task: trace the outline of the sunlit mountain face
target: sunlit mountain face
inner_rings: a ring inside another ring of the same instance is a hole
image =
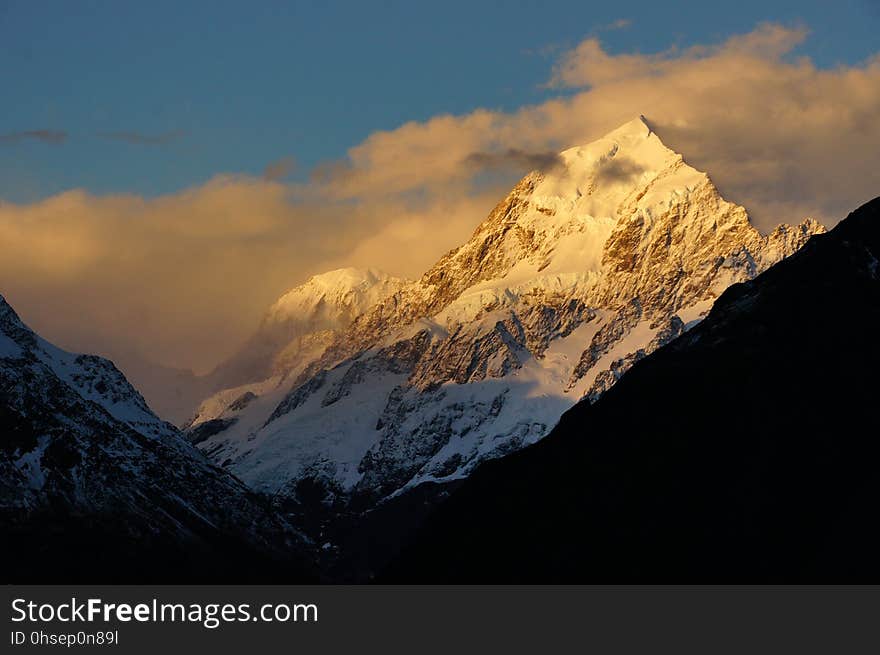
[[[205,453],[298,520],[319,516],[322,535],[335,520],[423,487],[439,493],[469,476],[480,464],[537,442],[554,427],[561,413],[580,400],[595,401],[636,362],[697,325],[720,293],[733,283],[748,280],[793,253],[824,227],[807,218],[798,226],[780,225],[764,237],[751,225],[745,209],[722,198],[707,175],[686,164],[681,155],[667,148],[642,117],[637,118],[597,141],[561,152],[547,170],[535,171],[519,182],[463,245],[443,257],[417,281],[405,282],[372,272],[330,272],[287,294],[274,305],[251,344],[270,343],[264,335],[292,303],[301,322],[311,325],[325,316],[345,315],[322,330],[276,341],[269,367],[262,347],[245,348],[235,359],[242,370],[258,361],[265,371],[261,379],[226,389],[206,399],[186,428],[191,440]],[[350,311],[354,297],[374,300]]]

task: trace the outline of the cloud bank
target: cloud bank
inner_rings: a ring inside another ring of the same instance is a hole
[[[0,145],[15,145],[27,141],[36,141],[56,145],[64,143],[68,136],[67,132],[59,130],[42,129],[30,130],[0,134]]]
[[[263,172],[263,178],[270,181],[281,180],[288,177],[296,168],[296,160],[292,157],[285,157],[269,163],[265,168]]]
[[[469,218],[491,208],[491,198],[469,197],[434,203],[393,201],[340,207],[275,181],[238,176],[219,176],[201,187],[150,200],[133,195],[96,196],[75,190],[27,206],[0,202],[0,292],[43,335],[71,349],[99,353],[120,360],[147,358],[168,365],[207,371],[249,334],[270,302],[309,275],[349,263],[398,269],[414,274],[441,249],[452,247],[472,226]]]
[[[38,329],[72,347],[103,352],[130,348],[168,364],[208,368],[247,336],[265,307],[281,292],[319,271],[342,265],[371,265],[415,277],[445,251],[463,241],[521,173],[552,165],[559,149],[587,142],[643,113],[663,140],[699,169],[708,171],[724,196],[745,206],[760,229],[813,216],[829,225],[880,191],[880,56],[858,65],[821,69],[795,51],[808,38],[805,28],[764,25],[720,43],[647,54],[611,54],[593,37],[562,55],[548,74],[547,88],[564,90],[564,95],[508,113],[481,108],[461,116],[444,115],[375,133],[349,151],[346,159],[317,167],[308,183],[281,184],[289,171],[285,164],[270,164],[262,179],[223,175],[200,187],[151,200],[128,195],[98,197],[76,190],[30,205],[0,204],[0,289]],[[615,179],[633,174],[622,165],[605,173]]]

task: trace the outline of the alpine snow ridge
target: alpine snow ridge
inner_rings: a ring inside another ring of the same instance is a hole
[[[372,269],[342,268],[311,277],[307,282],[286,292],[267,311],[258,330],[235,355],[215,369],[209,377],[216,392],[201,403],[195,414],[185,426],[193,442],[197,443],[218,432],[232,428],[241,419],[245,419],[235,430],[250,429],[247,419],[262,412],[254,407],[245,415],[242,410],[250,406],[274,408],[289,390],[291,381],[310,363],[318,358],[338,334],[359,315],[403,286],[406,281]]]
[[[184,439],[177,429],[154,416],[140,395],[110,361],[96,356],[71,354],[54,346],[30,330],[0,296],[0,532],[11,563],[9,576],[32,582],[40,580],[73,580],[85,575],[105,581],[236,580],[250,580],[267,561],[302,580],[307,569],[298,559],[307,544],[303,536],[277,517],[240,480],[210,462]]]
[[[307,492],[329,504],[357,499],[369,505],[425,482],[448,482],[466,477],[481,462],[519,449],[546,436],[563,412],[583,397],[597,399],[635,362],[696,324],[729,285],[750,279],[797,250],[824,227],[809,219],[797,226],[781,225],[764,237],[750,223],[745,209],[723,199],[705,173],[695,170],[664,144],[641,117],[592,143],[562,152],[555,169],[527,174],[493,210],[465,244],[444,256],[417,281],[406,283],[353,319],[352,323],[298,361],[274,388],[285,391],[260,404],[240,389],[225,397],[221,421],[199,435],[199,418],[191,427],[202,449],[257,490],[295,501]]]
[[[227,388],[250,382],[258,382],[281,372],[288,372],[299,364],[317,356],[328,345],[334,334],[348,326],[354,318],[399,289],[406,282],[373,269],[342,268],[311,277],[307,282],[286,292],[267,311],[256,334],[231,358],[216,368],[211,374],[214,385],[220,388]]]

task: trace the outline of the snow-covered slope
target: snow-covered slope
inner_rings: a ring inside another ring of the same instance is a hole
[[[290,384],[308,364],[318,359],[339,333],[350,325],[354,318],[401,288],[407,282],[373,269],[342,268],[311,277],[307,282],[286,292],[267,311],[257,332],[236,355],[216,369],[210,376],[212,388],[219,390],[202,402],[186,427],[195,443],[222,429],[245,435],[264,421],[290,388]]]
[[[256,555],[285,561],[284,548],[296,552],[305,541],[294,530],[266,510],[258,498],[236,478],[207,460],[172,426],[158,419],[112,363],[97,356],[68,354],[49,343],[30,330],[0,296],[0,535],[16,570],[7,573],[30,583],[47,578],[138,581],[207,578],[214,580],[236,579],[255,562],[242,562],[220,570],[209,570],[227,557]]]
[[[348,326],[354,318],[376,303],[397,291],[406,282],[373,269],[342,268],[311,277],[307,282],[286,292],[267,311],[257,332],[236,354],[209,375],[214,389],[225,389],[264,380],[275,374],[286,372],[303,360],[313,358],[315,348],[324,349],[334,333]]]
[[[707,175],[690,167],[638,118],[593,143],[564,151],[555,169],[530,173],[500,202],[465,244],[440,259],[420,280],[407,284],[363,313],[333,339],[322,355],[283,382],[284,394],[270,412],[268,402],[248,424],[202,436],[201,448],[257,489],[295,499],[304,488],[322,487],[326,501],[360,496],[373,502],[425,481],[447,481],[468,475],[480,461],[510,452],[542,438],[567,408],[584,396],[595,398],[617,380],[633,362],[679,335],[707,312],[714,300],[730,284],[750,278],[796,250],[823,227],[810,219],[795,227],[782,225],[765,237],[751,226],[745,209],[722,199]]]

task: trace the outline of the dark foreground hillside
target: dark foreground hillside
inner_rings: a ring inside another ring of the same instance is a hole
[[[92,356],[67,353],[46,342],[26,326],[0,296],[0,543],[3,549],[0,583],[153,583],[315,581],[310,543],[232,475],[208,462],[175,428],[159,420],[111,362]]]
[[[551,435],[532,448],[484,465],[434,513],[409,549],[386,571],[387,582],[622,582],[667,583],[700,582],[880,582],[880,361],[880,198],[858,209],[827,235],[814,236],[800,252],[750,282],[729,287],[701,325],[638,364],[593,406],[583,402],[568,412]]]

